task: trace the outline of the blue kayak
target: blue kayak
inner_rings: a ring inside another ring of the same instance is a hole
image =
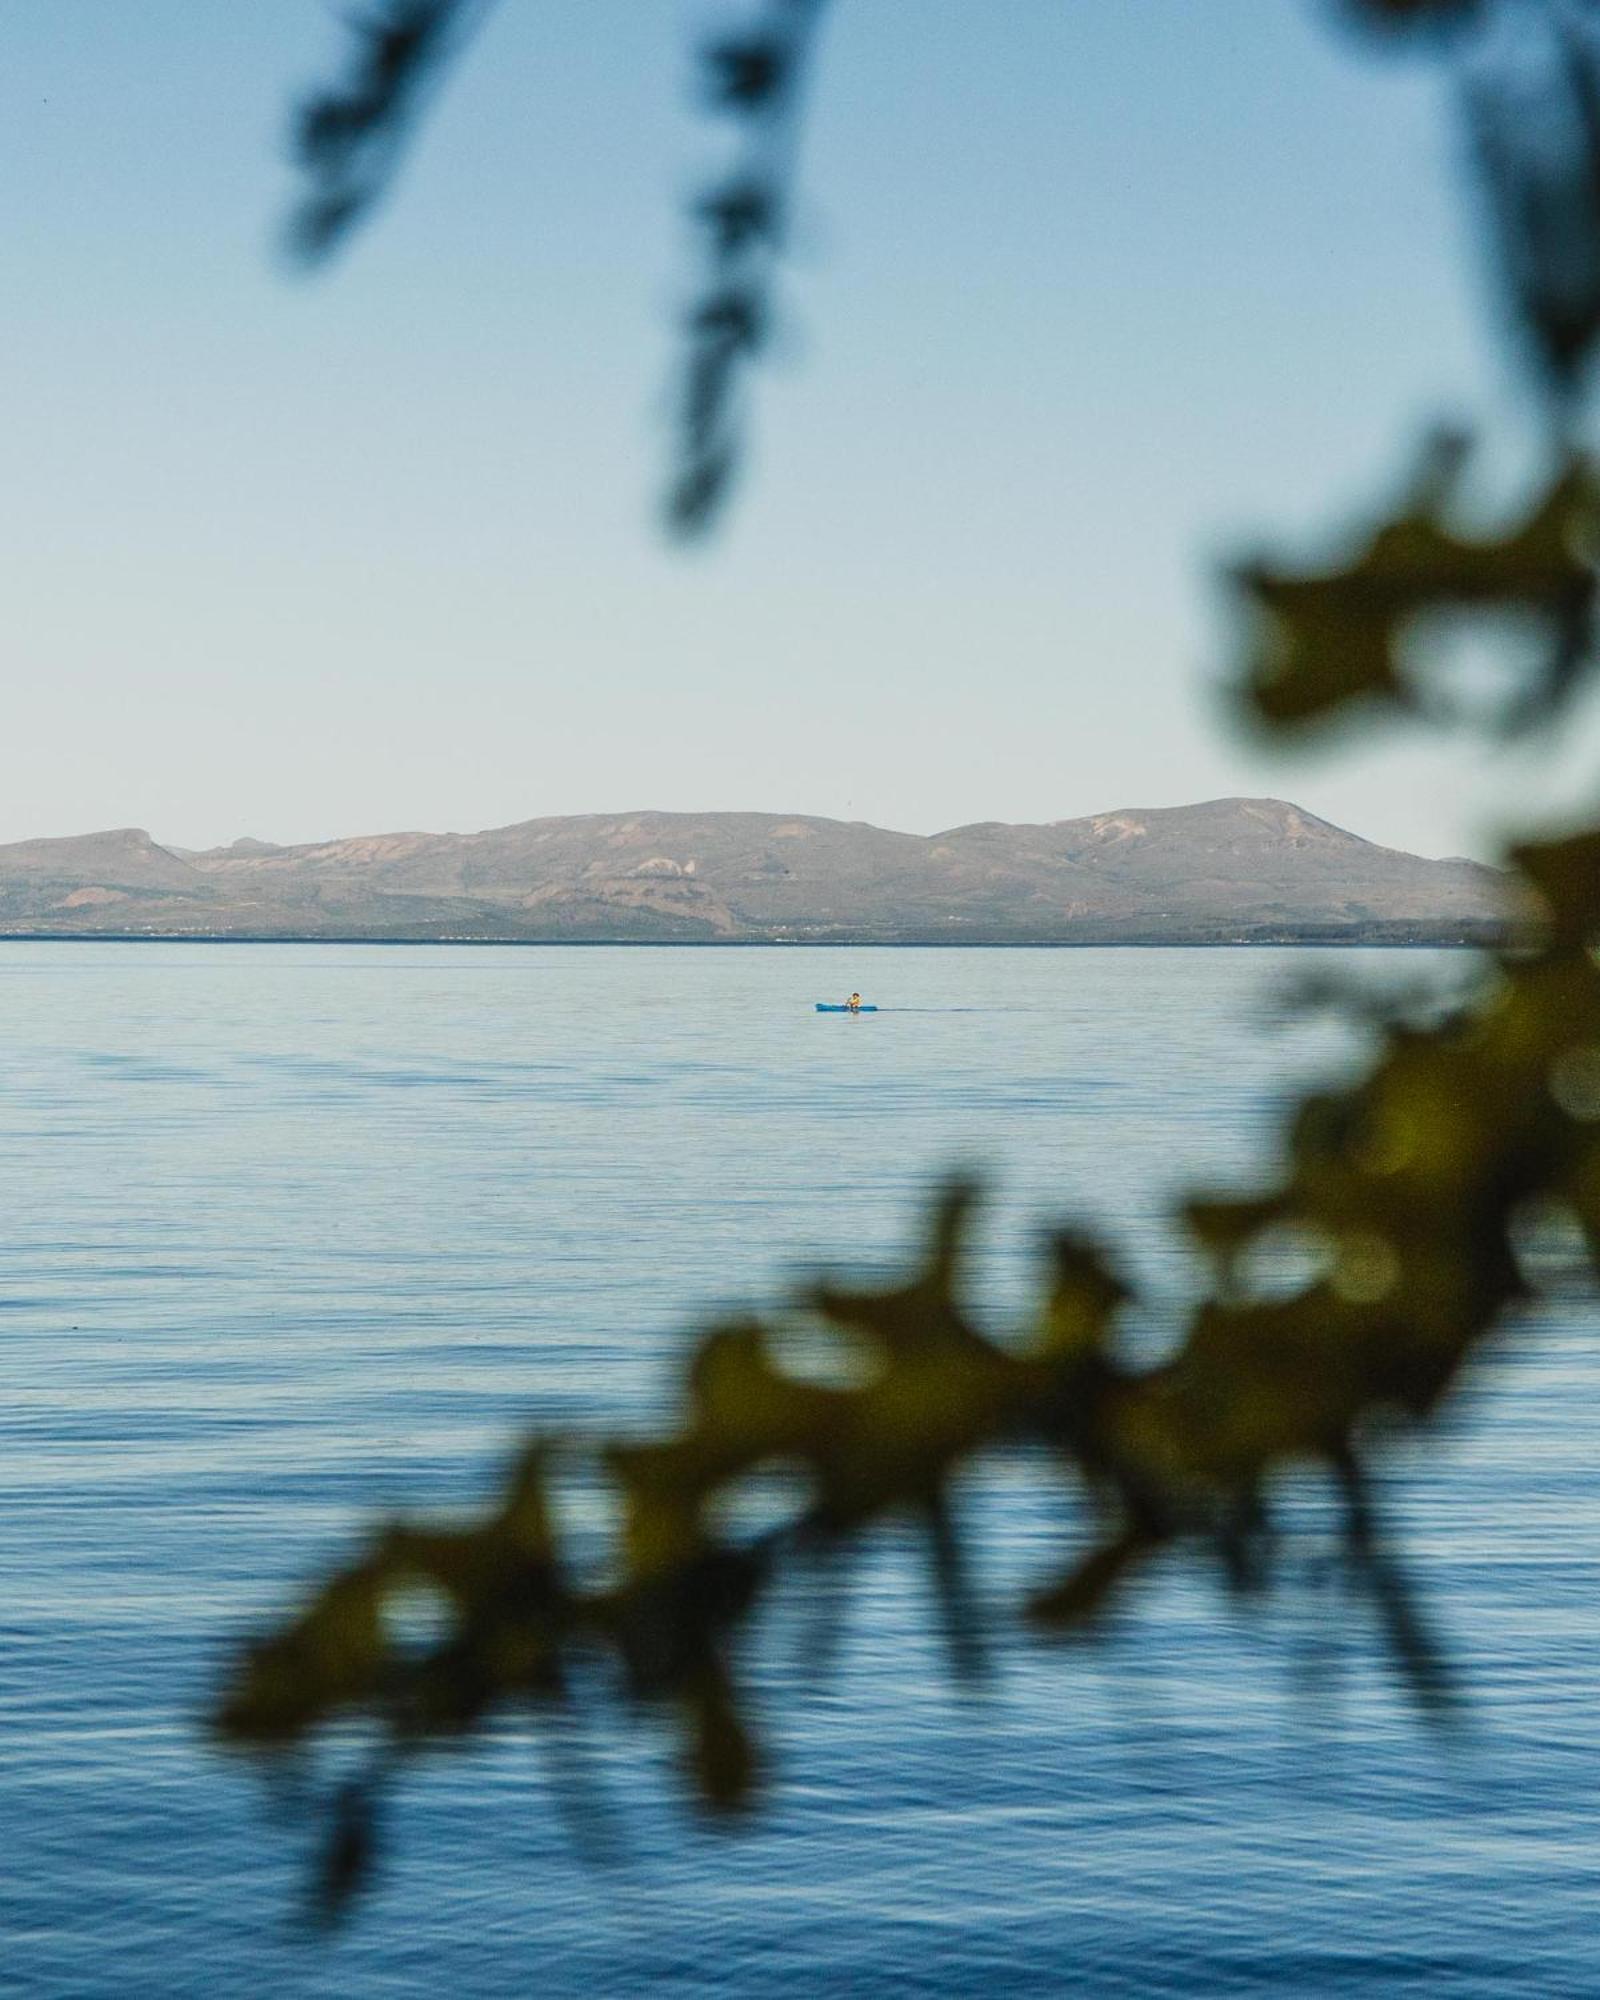
[[[879,1011],[878,1006],[864,1004],[857,1008],[852,1008],[846,1003],[816,1003],[816,1011],[831,1013],[849,1013],[853,1012],[868,1013]]]

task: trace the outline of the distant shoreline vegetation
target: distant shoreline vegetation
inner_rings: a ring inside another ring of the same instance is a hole
[[[787,937],[692,939],[676,938],[391,935],[311,933],[119,932],[80,930],[41,930],[0,932],[0,946],[21,943],[263,945],[356,945],[382,947],[509,947],[523,949],[761,950],[799,948],[841,950],[918,949],[987,950],[1182,949],[1491,949],[1507,943],[1507,929],[1490,925],[1476,929],[1456,926],[1434,932],[1405,926],[1405,935],[1378,931],[1263,933],[1240,936],[1158,935],[1028,939],[925,937]]]

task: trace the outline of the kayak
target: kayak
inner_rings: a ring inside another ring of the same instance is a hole
[[[858,1008],[852,1009],[848,1004],[840,1003],[815,1003],[817,1012],[838,1013],[848,1013],[852,1012],[869,1013],[880,1011],[876,1005],[863,1004]]]

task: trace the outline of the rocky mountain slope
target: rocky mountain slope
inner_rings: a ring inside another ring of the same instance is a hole
[[[1429,860],[1370,843],[1279,800],[1228,799],[1184,807],[1114,812],[1042,825],[975,824],[924,837],[814,817],[740,813],[592,815],[539,819],[475,834],[398,833],[287,847],[251,839],[200,853],[163,846],[136,829],[0,846],[0,935],[234,936],[615,941],[1007,942],[1452,941],[1488,936],[1505,917],[1501,877],[1474,862]]]

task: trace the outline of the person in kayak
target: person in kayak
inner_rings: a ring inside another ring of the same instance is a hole
[[[849,1011],[859,1013],[862,1005],[860,992],[852,992],[848,1002]]]

